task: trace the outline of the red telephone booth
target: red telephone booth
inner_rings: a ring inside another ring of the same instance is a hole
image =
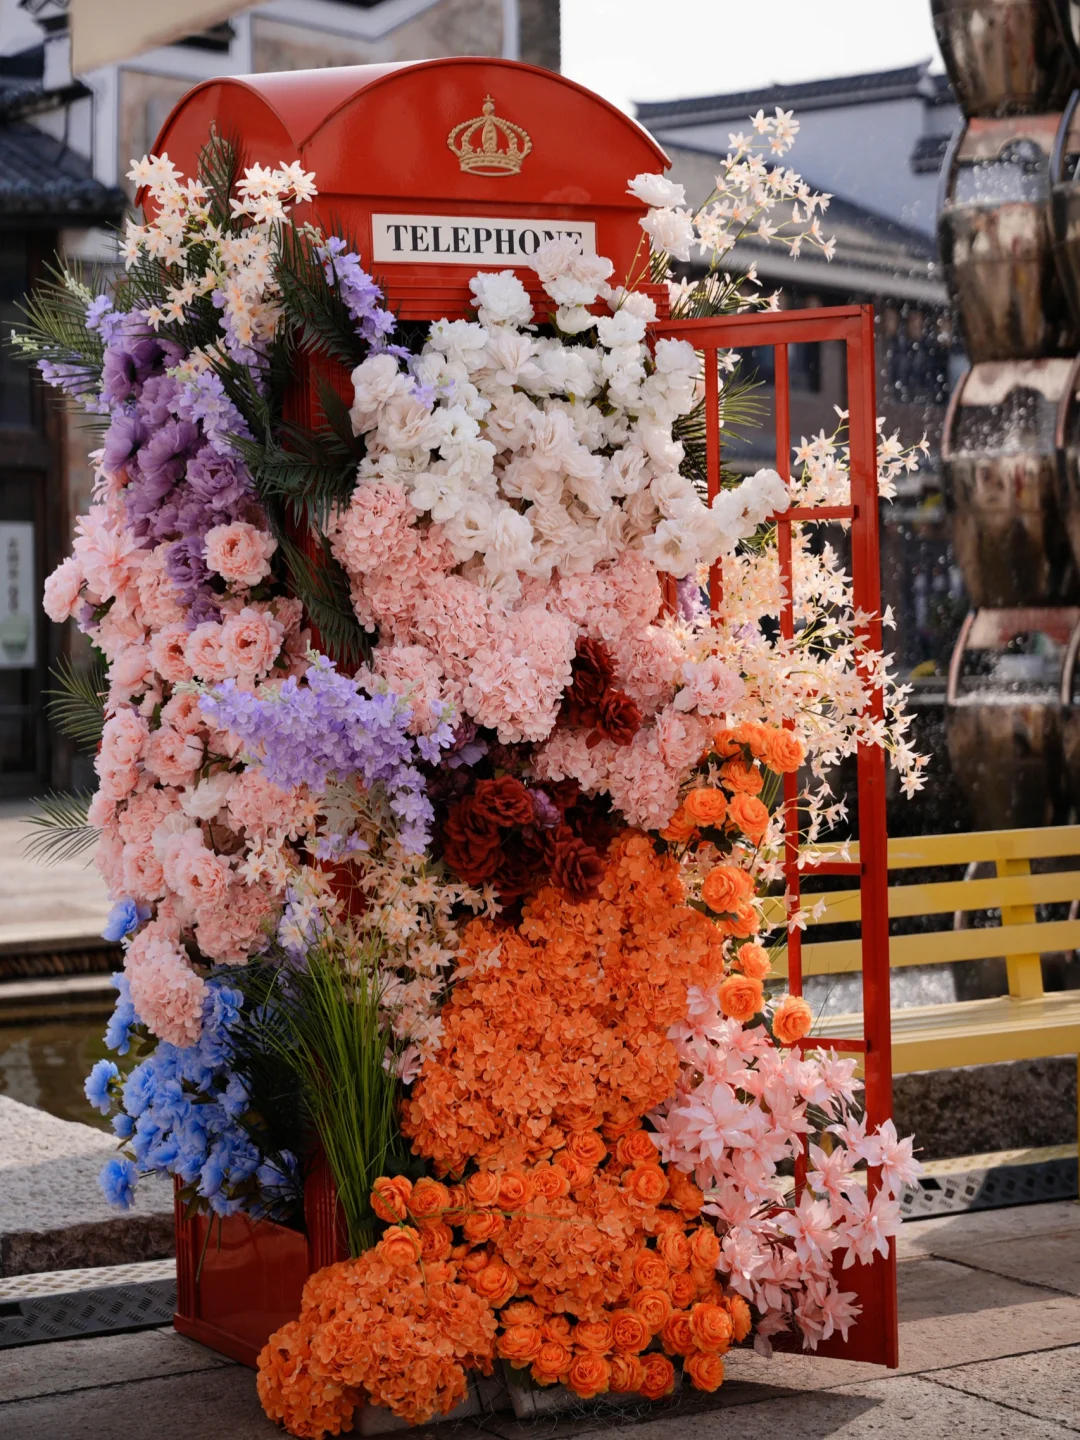
[[[402,320],[458,319],[472,313],[468,281],[479,269],[517,269],[542,314],[551,306],[528,266],[531,255],[549,236],[569,231],[586,251],[612,258],[615,278],[633,277],[667,316],[666,290],[647,283],[647,245],[638,222],[644,207],[625,190],[628,177],[667,168],[667,157],[647,133],[603,99],[562,77],[530,66],[493,59],[456,59],[209,80],[188,93],[168,118],[154,149],[190,175],[212,126],[237,142],[244,164],[300,161],[320,186],[311,217],[325,229],[351,238]],[[297,1313],[306,1274],[344,1255],[332,1186],[324,1172],[311,1179],[306,1198],[307,1235],[240,1216],[211,1227],[203,1216],[188,1221],[177,1207],[178,1330],[251,1365],[270,1332]],[[836,340],[846,344],[851,435],[851,504],[779,516],[781,566],[791,581],[791,524],[842,521],[851,525],[855,606],[868,615],[879,610],[873,339],[867,306],[694,321],[661,321],[655,333],[689,339],[704,355],[710,429],[707,437],[710,497],[719,489],[718,351],[750,345],[772,345],[776,352],[776,465],[783,476],[789,469],[787,346],[798,341]],[[883,752],[863,747],[858,758],[860,862],[818,867],[817,873],[858,874],[862,891],[865,1039],[825,1043],[864,1054],[869,1122],[877,1126],[892,1112]],[[857,1289],[864,1310],[847,1343],[829,1342],[821,1353],[897,1365],[895,1259],[845,1272],[845,1287]],[[795,777],[787,777],[788,894],[798,895],[798,819]],[[790,988],[801,990],[798,930],[789,935]],[[312,379],[297,376],[297,409],[311,404]],[[868,646],[880,649],[880,624],[867,624]],[[790,602],[779,617],[784,634],[793,633]],[[713,575],[714,605],[720,604],[721,568]]]

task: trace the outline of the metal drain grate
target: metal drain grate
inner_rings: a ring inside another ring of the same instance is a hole
[[[901,1214],[906,1221],[949,1214],[1076,1198],[1078,1191],[1078,1163],[1076,1146],[1061,1146],[1038,1150],[1004,1152],[928,1163],[918,1185],[907,1189],[901,1199]]]
[[[176,1303],[175,1265],[172,1259],[100,1268],[52,1272],[0,1278],[0,1348],[159,1326],[171,1323]]]

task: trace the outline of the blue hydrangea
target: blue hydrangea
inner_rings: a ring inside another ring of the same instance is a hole
[[[138,1172],[135,1165],[129,1160],[121,1157],[116,1157],[109,1160],[103,1168],[99,1177],[99,1183],[106,1199],[109,1203],[125,1210],[130,1209],[138,1179]]]
[[[122,1055],[127,1054],[129,1048],[131,1031],[140,1021],[130,997],[130,990],[126,975],[121,972],[117,972],[112,975],[112,983],[119,993],[112,1015],[109,1020],[105,1035],[105,1043],[112,1050]]]
[[[231,1068],[232,1050],[230,1034],[240,1014],[243,998],[239,991],[213,978],[208,982],[200,1040],[184,1049],[163,1041],[118,1085],[119,1069],[110,1061],[98,1062],[87,1081],[87,1096],[105,1113],[115,1104],[112,1126],[130,1158],[110,1162],[102,1176],[102,1189],[111,1202],[128,1208],[138,1173],[160,1173],[178,1177],[184,1185],[193,1186],[214,1214],[225,1216],[245,1208],[257,1213],[273,1213],[290,1185],[295,1189],[295,1176],[274,1179],[264,1196],[252,1182],[267,1159],[242,1123],[251,1103],[242,1080]],[[120,995],[112,1027],[126,1037],[134,1016],[123,977],[115,977]]]
[[[429,842],[434,813],[421,773],[414,763],[418,755],[432,763],[453,741],[453,727],[444,720],[431,735],[415,740],[407,733],[412,714],[407,704],[392,694],[364,695],[355,680],[343,675],[326,658],[318,657],[305,673],[303,685],[294,677],[258,696],[238,687],[232,678],[202,696],[199,706],[215,724],[241,737],[271,782],[288,791],[303,784],[320,793],[333,775],[342,780],[357,776],[365,789],[381,787],[398,822],[398,840],[410,853],[421,854]]]
[[[129,898],[123,898],[115,903],[111,909],[102,933],[103,938],[111,942],[118,942],[137,927],[143,919],[149,918],[149,910],[139,906],[135,901]]]

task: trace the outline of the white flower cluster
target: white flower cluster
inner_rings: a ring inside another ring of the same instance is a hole
[[[672,429],[700,400],[699,357],[686,341],[661,339],[651,351],[645,336],[656,309],[648,296],[608,286],[611,264],[559,238],[538,250],[533,266],[557,308],[556,323],[564,338],[536,336],[528,293],[513,271],[477,275],[470,284],[480,319],[436,322],[419,357],[406,368],[390,354],[370,357],[353,371],[352,426],[368,443],[359,474],[361,484],[380,481],[404,487],[415,510],[438,524],[462,573],[513,603],[525,577],[585,574],[629,548],[641,548],[657,568],[681,578],[722,555],[788,498],[779,479],[754,477],[709,508],[680,469],[685,451]],[[598,316],[588,309],[602,299],[612,313]]]

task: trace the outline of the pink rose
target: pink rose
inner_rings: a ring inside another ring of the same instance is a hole
[[[207,621],[196,627],[188,636],[185,648],[185,658],[195,676],[206,682],[215,682],[224,679],[230,672],[221,654],[221,638],[222,626],[212,621]]]
[[[48,617],[56,623],[64,623],[76,610],[80,602],[80,593],[85,579],[80,566],[74,556],[68,556],[45,581],[43,606]]]
[[[148,727],[132,709],[124,706],[108,719],[103,727],[99,757],[111,764],[120,765],[134,764],[144,756],[149,734]]]
[[[145,766],[164,783],[172,785],[183,785],[188,783],[203,761],[204,748],[202,742],[194,735],[184,735],[167,725],[163,725],[150,736]]]
[[[182,734],[196,734],[205,724],[205,719],[199,707],[199,695],[192,692],[185,692],[172,697],[162,709],[161,719]]]
[[[708,724],[697,715],[679,712],[672,706],[667,706],[655,719],[659,752],[666,766],[677,772],[682,772],[697,763],[707,746],[710,730]]]
[[[164,893],[164,876],[162,867],[150,842],[146,841],[126,844],[123,851],[122,869],[124,889],[128,895],[137,900],[150,901],[158,899]]]
[[[139,780],[139,768],[134,764],[125,764],[110,760],[99,753],[94,762],[96,771],[99,777],[99,790],[109,800],[115,803],[126,799],[134,792]]]
[[[284,626],[271,614],[263,613],[251,607],[245,607],[240,613],[227,619],[221,629],[220,656],[229,673],[253,677],[265,674],[271,669],[280,651],[284,635]]]
[[[256,585],[270,573],[270,559],[277,547],[277,541],[269,534],[245,522],[238,521],[214,527],[205,535],[205,553],[208,567],[233,585],[249,587]]]
[[[186,649],[189,633],[184,624],[170,624],[161,629],[152,638],[150,646],[150,656],[155,670],[166,682],[175,683],[190,680],[193,672],[186,658]]]
[[[177,855],[174,867],[177,891],[200,915],[213,913],[214,908],[224,903],[229,890],[230,867],[224,859],[206,848],[183,847]]]
[[[713,717],[721,716],[745,696],[745,685],[740,676],[716,657],[712,656],[699,663],[687,662],[681,669],[686,686],[678,692],[673,703],[677,710],[684,711],[695,709],[702,715]]]

